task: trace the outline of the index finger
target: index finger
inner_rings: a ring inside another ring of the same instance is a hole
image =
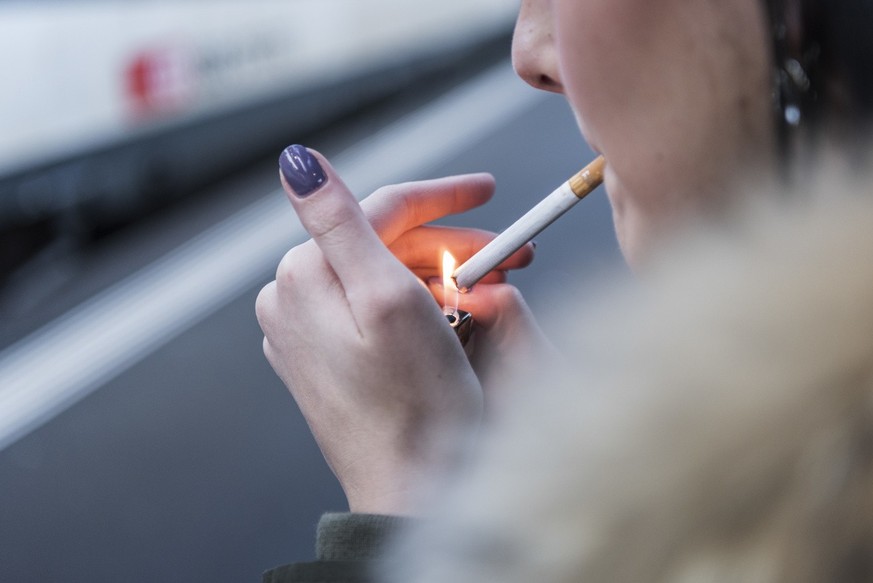
[[[406,231],[448,215],[460,213],[479,206],[489,201],[494,194],[495,184],[493,176],[487,173],[477,173],[399,184],[380,188],[360,203],[364,213],[382,240],[387,244],[391,244]]]
[[[372,284],[374,277],[395,277],[402,267],[381,241],[366,218],[358,202],[323,156],[302,146],[295,145],[287,148],[280,157],[280,174],[282,182],[302,223],[322,252],[346,290],[362,285]]]

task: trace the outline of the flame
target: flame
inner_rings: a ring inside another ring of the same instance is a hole
[[[449,251],[444,251],[442,263],[442,271],[444,295],[443,304],[445,314],[454,314],[458,311],[459,293],[458,289],[452,277],[457,265],[457,261]]]

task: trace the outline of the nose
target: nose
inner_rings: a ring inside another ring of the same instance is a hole
[[[512,49],[512,60],[515,71],[522,79],[535,88],[557,93],[563,93],[563,86],[560,78],[557,52],[554,40],[552,15],[549,6],[549,0],[524,0],[521,5],[513,36]]]

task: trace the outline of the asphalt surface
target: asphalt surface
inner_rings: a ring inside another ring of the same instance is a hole
[[[264,360],[253,306],[258,290],[272,278],[266,269],[227,304],[116,373],[108,382],[46,423],[0,451],[0,581],[257,581],[265,568],[313,557],[314,527],[321,512],[345,509],[343,496],[288,393]],[[501,230],[593,157],[578,135],[573,118],[561,97],[543,95],[523,113],[463,146],[422,174],[421,178],[473,171],[491,171],[498,180],[498,194],[488,206],[449,223]],[[73,303],[136,269],[276,186],[275,160],[271,158],[242,176],[174,210],[109,239],[67,269],[88,270],[90,283],[76,286],[65,301]],[[559,292],[580,279],[591,279],[620,263],[607,202],[601,189],[538,238],[537,259],[529,269],[512,277],[537,312],[546,310]],[[360,124],[346,133],[312,137],[309,143],[332,156],[361,135]]]

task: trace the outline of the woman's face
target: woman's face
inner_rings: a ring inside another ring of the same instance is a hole
[[[770,95],[770,57],[765,15],[761,0],[523,0],[513,44],[513,62],[520,76],[536,87],[566,94],[586,140],[607,159],[606,183],[621,248],[631,265],[638,265],[657,238],[688,217],[717,211],[734,176],[753,174],[772,165],[773,130]]]

